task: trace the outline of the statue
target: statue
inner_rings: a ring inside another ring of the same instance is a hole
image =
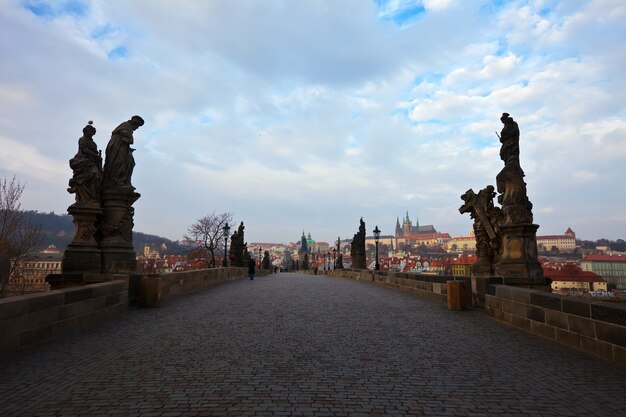
[[[486,290],[484,279],[491,277],[500,277],[506,285],[520,285],[532,288],[546,289],[546,284],[537,255],[536,232],[538,225],[533,224],[532,203],[528,200],[524,175],[519,158],[519,141],[520,133],[518,125],[508,113],[503,113],[500,119],[504,125],[499,138],[501,144],[500,157],[505,165],[496,177],[497,192],[499,193],[497,200],[501,208],[494,206],[493,199],[496,195],[493,185],[489,185],[476,194],[471,188],[461,196],[464,203],[458,210],[462,213],[469,213],[474,222],[473,227],[476,240],[477,263],[472,267],[472,284],[474,293],[481,296],[476,301],[480,304],[484,302],[483,296]]]
[[[505,166],[513,164],[519,165],[519,136],[520,134],[518,125],[508,113],[503,113],[500,119],[504,126],[499,137],[501,143],[500,158],[505,162]]]
[[[473,229],[476,240],[476,253],[477,257],[476,266],[487,266],[487,272],[491,272],[491,266],[497,259],[499,254],[501,239],[498,233],[498,225],[501,220],[501,212],[500,208],[494,206],[493,199],[496,195],[493,185],[489,185],[477,194],[471,189],[467,190],[460,198],[465,202],[459,209],[460,214],[469,213],[471,218],[474,219]]]
[[[366,237],[365,224],[362,217],[360,220],[359,232],[354,235],[351,245],[351,249],[352,269],[366,269],[365,237]]]
[[[244,231],[245,227],[242,221],[237,229],[231,237],[231,245],[229,255],[230,260],[232,266],[236,266],[241,267],[246,265],[245,260],[250,258],[250,256],[247,249],[247,245],[244,241]]]
[[[532,205],[527,196],[526,184],[523,179],[524,173],[519,162],[519,129],[517,123],[510,117],[508,113],[503,113],[501,120],[504,126],[499,137],[501,143],[500,158],[505,162],[505,166],[497,176],[496,179],[497,190],[500,194],[498,201],[502,206],[502,210],[507,224],[529,223],[533,223]]]
[[[100,185],[102,173],[102,162],[101,153],[93,139],[96,131],[92,121],[89,121],[87,126],[83,127],[83,135],[78,141],[78,151],[74,157],[68,162],[73,171],[73,176],[69,181],[68,193],[75,194],[75,206],[83,206],[88,205],[100,207]]]
[[[337,258],[336,260],[335,269],[343,269],[343,257],[341,249],[341,242],[339,237],[338,237],[336,250],[336,254]]]
[[[131,179],[135,162],[132,154],[134,149],[129,146],[134,143],[133,132],[144,124],[144,120],[139,116],[133,116],[131,119],[121,124],[113,130],[111,138],[106,149],[106,159],[104,169],[103,187],[130,186],[132,188]]]

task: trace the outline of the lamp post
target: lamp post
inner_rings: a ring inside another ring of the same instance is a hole
[[[375,266],[375,270],[380,270],[379,260],[378,255],[378,248],[380,235],[381,231],[379,230],[377,224],[374,230],[373,230],[375,242],[376,252],[375,251],[376,257]]]
[[[223,261],[223,267],[228,267],[227,256],[228,258],[227,249],[227,242],[230,229],[230,227],[228,223],[226,223],[223,227],[224,236],[225,240],[224,254]]]

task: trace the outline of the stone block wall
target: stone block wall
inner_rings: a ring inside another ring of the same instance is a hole
[[[21,296],[0,299],[0,352],[10,351],[52,339],[94,322],[118,313],[128,308],[128,282],[124,280],[112,281]]]
[[[191,293],[226,283],[241,279],[247,279],[248,269],[240,267],[230,267],[226,268],[218,268],[168,273],[157,275],[146,275],[141,280],[139,300],[139,305],[143,307],[158,307],[162,301],[172,297]],[[270,271],[259,269],[255,272],[255,277],[267,275]]]
[[[500,285],[495,287],[495,295],[486,295],[486,311],[488,316],[517,328],[598,357],[626,366],[626,306],[622,304],[575,298],[522,288]]]
[[[346,278],[373,283],[377,285],[383,286],[414,294],[422,297],[445,303],[447,302],[447,286],[446,282],[453,278],[443,276],[412,273],[381,271],[342,269],[340,270],[318,271],[318,274]],[[469,286],[469,277],[467,279],[468,284]],[[465,280],[463,277],[459,279]]]

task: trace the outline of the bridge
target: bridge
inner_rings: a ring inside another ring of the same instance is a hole
[[[347,416],[611,416],[626,415],[626,375],[625,368],[488,319],[483,309],[450,312],[444,303],[368,283],[328,276],[283,273],[233,282],[164,301],[159,308],[131,308],[60,337],[0,355],[0,416],[147,416]]]

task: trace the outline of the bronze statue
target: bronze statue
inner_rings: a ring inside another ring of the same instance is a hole
[[[129,186],[132,187],[131,179],[135,162],[132,153],[135,150],[129,146],[134,143],[133,132],[144,124],[144,120],[139,116],[133,116],[131,119],[121,124],[113,130],[111,138],[106,149],[106,157],[104,169],[103,187]]]
[[[101,153],[93,139],[96,131],[92,121],[89,121],[87,126],[83,127],[83,135],[78,141],[78,151],[74,157],[68,162],[73,171],[73,176],[69,181],[69,185],[68,192],[75,194],[75,206],[82,206],[87,205],[100,206],[100,185],[102,173],[102,162]]]

